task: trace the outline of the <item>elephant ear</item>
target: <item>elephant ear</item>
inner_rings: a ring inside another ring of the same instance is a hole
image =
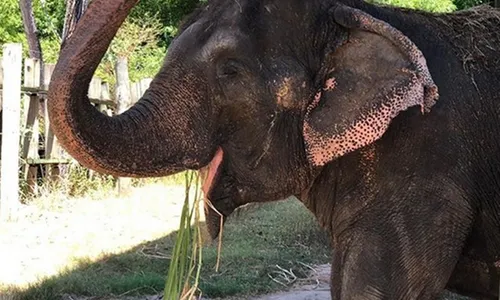
[[[349,29],[348,39],[332,53],[328,59],[328,65],[332,67],[324,85],[306,109],[303,131],[307,156],[312,165],[321,166],[343,155],[372,143],[381,137],[387,129],[392,119],[401,112],[413,106],[420,105],[422,112],[428,112],[438,97],[438,90],[431,77],[423,54],[412,41],[401,32],[386,23],[371,16],[360,10],[341,5],[335,8],[333,15],[336,22]]]

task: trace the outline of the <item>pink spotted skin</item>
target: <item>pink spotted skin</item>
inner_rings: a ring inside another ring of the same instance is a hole
[[[399,31],[383,21],[374,18],[361,11],[350,10],[351,18],[345,20],[347,26],[354,27],[360,32],[370,32],[352,34],[348,42],[337,50],[339,69],[333,71],[334,77],[327,78],[322,87],[316,94],[306,110],[303,132],[306,144],[306,151],[309,162],[314,166],[323,166],[339,157],[368,145],[381,138],[389,126],[393,118],[403,111],[414,106],[420,106],[422,113],[430,112],[431,107],[435,104],[439,96],[438,89],[431,76],[427,66],[426,60],[423,54],[411,40]],[[323,112],[315,115],[315,111],[324,102],[331,106],[335,106],[337,101],[349,101],[361,106],[358,113],[349,117],[355,117],[349,121],[345,118],[340,117],[332,119],[342,123],[329,123],[324,126],[323,118],[333,118],[324,114],[329,113],[334,114],[338,111]],[[384,93],[368,95],[355,87],[364,83],[368,89],[374,86],[380,86]],[[358,72],[361,80],[373,81],[369,84],[365,82],[355,83],[359,79],[352,78],[351,82],[343,81],[339,84],[338,76],[344,76]],[[385,66],[393,64],[393,68],[388,70],[396,79],[392,79],[378,69],[381,64]],[[365,65],[371,65],[369,71],[373,76],[366,75],[367,69],[354,64],[360,59],[365,60]],[[364,49],[367,43],[371,43],[372,51]],[[371,57],[366,57],[374,52],[380,53]],[[350,99],[346,99],[345,94],[351,95]],[[373,106],[362,108],[368,104]],[[383,46],[378,45],[383,42]]]
[[[391,101],[381,105],[380,109],[371,111],[363,115],[348,128],[340,133],[332,136],[326,136],[321,132],[316,131],[309,123],[310,112],[306,113],[304,128],[304,136],[307,143],[307,147],[308,157],[314,166],[322,166],[333,160],[350,152],[356,150],[365,146],[380,138],[387,129],[391,121],[399,112],[416,105],[422,105],[422,101],[424,94],[421,79],[414,75],[411,84],[408,86],[394,88],[388,97]],[[319,102],[315,100],[308,111],[312,111]]]
[[[332,78],[327,79],[325,83],[325,85],[323,89],[325,91],[331,91],[335,88],[336,84],[336,82],[335,78],[332,77]]]

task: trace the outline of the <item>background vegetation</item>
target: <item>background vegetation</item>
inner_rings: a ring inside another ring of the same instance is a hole
[[[126,52],[129,59],[130,76],[132,80],[154,76],[161,65],[168,46],[177,31],[177,26],[184,16],[193,11],[202,0],[141,0],[135,8],[120,31],[97,73],[101,77],[110,83],[114,83],[112,66],[118,53]],[[59,0],[33,0],[33,8],[44,55],[44,60],[48,63],[54,63],[57,59],[64,22],[65,10],[65,1]],[[1,0],[0,5],[0,44],[11,42],[21,42],[27,47],[19,6],[18,0]],[[368,2],[374,2],[386,5],[392,5],[411,8],[416,8],[433,12],[447,12],[489,2],[489,0],[368,0]],[[136,38],[141,34],[145,36],[144,41]]]
[[[177,234],[173,231],[168,235],[117,255],[103,251],[101,245],[120,236],[128,241],[142,234],[145,229],[141,227],[131,232],[132,227],[142,223],[149,229],[159,228],[158,223],[146,223],[156,218],[161,220],[165,219],[165,195],[157,192],[163,198],[148,206],[143,200],[152,202],[152,196],[141,193],[138,197],[114,202],[108,199],[113,189],[115,178],[94,174],[76,164],[70,166],[65,178],[53,186],[44,186],[52,197],[34,200],[42,212],[25,219],[25,227],[15,224],[0,234],[5,240],[4,245],[12,245],[13,240],[31,242],[48,248],[47,242],[68,249],[68,256],[81,252],[87,255],[91,250],[96,252],[94,257],[75,257],[73,263],[66,266],[66,270],[57,276],[42,279],[31,286],[20,290],[16,287],[0,285],[0,296],[3,289],[11,291],[21,299],[59,299],[63,294],[74,293],[88,296],[125,295],[156,293],[163,288],[165,275],[171,259],[167,254],[172,248]],[[213,244],[206,247],[200,287],[206,295],[214,297],[268,292],[284,287],[269,279],[269,275],[284,269],[291,270],[300,277],[306,275],[308,265],[329,262],[328,238],[298,201],[290,201],[266,204],[265,208],[247,213],[244,217],[230,220],[225,230],[222,272],[215,274],[211,268],[215,265],[217,250]],[[180,21],[204,0],[141,0],[119,31],[97,71],[97,76],[112,84],[115,80],[114,67],[118,56],[128,58],[130,79],[134,81],[147,77],[153,77],[160,67]],[[65,16],[65,0],[33,0],[33,8],[45,62],[54,64],[58,57]],[[0,0],[0,45],[9,42],[22,42],[27,55],[27,43],[20,12],[18,0]],[[374,3],[419,9],[436,13],[453,11],[489,2],[487,0],[365,0]],[[27,238],[26,233],[51,225],[53,220],[59,218],[66,220],[54,222],[54,235],[48,238],[36,232],[34,239]],[[103,228],[124,230],[116,235],[104,235],[100,241],[94,237],[105,231]],[[78,229],[88,235],[88,240],[80,238],[79,244],[70,243]],[[183,182],[181,174],[162,182],[178,184]],[[68,196],[75,197],[84,195],[91,199],[78,199],[79,204],[68,200]],[[89,225],[104,223],[92,233],[85,231]],[[26,267],[48,258],[34,257],[32,261],[27,260]],[[74,221],[80,212],[83,226],[79,229]],[[136,186],[157,181],[153,179],[134,182]],[[67,235],[61,238],[61,225],[69,228]],[[22,245],[8,253],[17,253],[19,249],[30,248],[35,246]],[[95,209],[88,211],[73,207],[79,205]],[[93,222],[89,220],[89,216],[100,216]],[[14,260],[10,254],[4,264]],[[5,278],[12,278],[15,274],[7,274]],[[20,232],[18,236],[13,235],[16,229]],[[55,198],[55,192],[63,196]],[[126,213],[120,209],[130,209]],[[172,212],[175,208],[167,207]]]

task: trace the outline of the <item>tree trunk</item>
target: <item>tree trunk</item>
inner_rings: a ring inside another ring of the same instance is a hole
[[[80,19],[83,15],[89,4],[89,0],[66,0],[66,10],[64,24],[62,37],[63,43],[69,37],[70,37],[74,30],[76,25]]]
[[[40,84],[42,85],[44,81],[44,73],[42,49],[41,48],[34,16],[32,4],[32,0],[19,0],[19,4],[22,16],[25,33],[26,33],[29,50],[29,54],[30,58],[38,59],[40,62]]]
[[[132,105],[130,96],[129,83],[128,58],[126,57],[119,56],[116,61],[115,68],[116,81],[115,92],[115,96],[117,107],[116,113],[119,114],[123,113],[125,111]],[[117,190],[119,195],[123,196],[130,192],[131,184],[131,178],[119,177],[117,180]]]

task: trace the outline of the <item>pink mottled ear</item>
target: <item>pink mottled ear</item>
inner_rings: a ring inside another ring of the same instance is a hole
[[[388,24],[372,17],[361,11],[349,7],[341,6],[335,11],[335,18],[338,23],[350,29],[348,41],[333,52],[328,60],[332,70],[325,82],[324,87],[318,92],[306,111],[303,130],[307,156],[312,165],[321,166],[341,156],[374,142],[382,136],[395,116],[412,106],[420,105],[423,111],[428,111],[438,98],[438,90],[431,77],[423,55],[416,45],[399,31]]]

